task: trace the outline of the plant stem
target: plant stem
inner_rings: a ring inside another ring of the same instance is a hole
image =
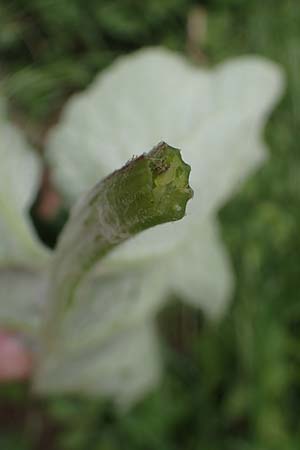
[[[55,255],[50,277],[49,298],[49,310],[46,320],[48,324],[47,329],[56,328],[55,322],[60,322],[64,314],[74,303],[78,287],[84,278],[107,253],[126,240],[140,232],[156,225],[181,219],[185,214],[187,201],[192,197],[193,193],[188,183],[190,168],[181,158],[180,151],[162,142],[155,147],[149,152],[131,160],[122,168],[114,172],[95,186],[92,190],[82,197],[72,211],[70,219],[62,233]]]

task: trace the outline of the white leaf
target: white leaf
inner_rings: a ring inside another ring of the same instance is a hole
[[[218,225],[216,221],[212,219],[198,227],[195,226],[189,237],[182,246],[177,249],[170,259],[169,266],[169,272],[170,282],[173,290],[189,303],[195,306],[200,306],[208,316],[215,318],[220,317],[225,310],[231,297],[233,289],[233,274],[231,265],[219,234]]]
[[[80,286],[73,304],[49,331],[45,344],[39,356],[39,365],[36,377],[36,389],[40,391],[73,391],[113,398],[119,407],[126,408],[141,397],[157,383],[160,372],[160,362],[153,325],[155,315],[165,297],[165,274],[161,267],[155,269],[150,265],[146,270],[135,270],[119,271],[117,267],[100,265]]]
[[[41,362],[35,380],[35,387],[37,391],[55,392],[66,391],[87,393],[111,397],[120,407],[127,408],[141,397],[158,382],[161,367],[157,340],[154,327],[150,322],[142,323],[137,326],[132,327],[120,333],[115,332],[112,337],[101,344],[90,345],[85,351],[77,350],[67,356],[58,350],[45,358],[41,357]],[[80,341],[79,335],[76,341]]]
[[[109,268],[100,263],[99,269],[94,271],[79,287],[76,297],[71,307],[63,313],[64,317],[58,317],[51,333],[47,340],[56,352],[59,347],[59,352],[64,354],[65,359],[75,351],[83,350],[96,345],[100,345],[104,342],[114,337],[114,335],[137,325],[146,319],[154,316],[161,305],[166,293],[165,288],[165,272],[160,266],[156,269],[152,265],[147,266],[147,270],[141,269],[135,269],[120,270]]]
[[[30,266],[39,266],[45,259],[48,253],[39,242],[35,234],[29,218],[29,209],[37,193],[37,189],[39,181],[41,168],[37,157],[32,151],[26,143],[24,138],[18,130],[13,126],[5,122],[0,123],[0,233],[1,237],[0,248],[0,266],[27,264]]]
[[[39,331],[40,322],[42,311],[46,297],[46,284],[45,273],[38,271],[29,270],[22,268],[17,268],[11,269],[7,268],[5,269],[0,269],[0,318],[1,326],[13,329],[21,330],[27,334],[34,335]]]

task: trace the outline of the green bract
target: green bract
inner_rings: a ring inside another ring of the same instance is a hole
[[[7,122],[4,116],[4,103],[0,103],[0,236],[0,314],[1,324],[26,330],[34,333],[39,325],[40,317],[40,312],[44,298],[44,271],[49,259],[48,251],[42,246],[34,232],[29,216],[29,209],[37,192],[39,181],[41,165],[37,156],[27,144],[20,131],[15,127]]]

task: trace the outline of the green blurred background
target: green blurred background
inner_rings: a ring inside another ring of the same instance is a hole
[[[160,318],[166,369],[161,385],[130,412],[124,415],[117,414],[107,402],[69,398],[54,398],[42,401],[32,398],[28,385],[14,384],[0,387],[0,449],[7,450],[120,450],[300,450],[300,151],[300,0],[143,0],[0,0],[0,71],[3,88],[10,101],[11,111],[31,140],[42,147],[44,132],[57,118],[64,101],[76,90],[84,88],[100,70],[107,66],[118,56],[144,46],[158,44],[183,52],[200,64],[210,66],[229,57],[247,53],[264,55],[282,64],[286,70],[288,85],[284,99],[274,113],[266,129],[266,137],[271,153],[271,159],[220,212],[223,236],[233,262],[237,280],[234,302],[219,325],[209,323],[201,314],[176,303],[166,309]]]

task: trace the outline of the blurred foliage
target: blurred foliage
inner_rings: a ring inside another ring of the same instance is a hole
[[[271,0],[206,0],[205,5],[208,12],[208,34],[202,49],[211,63],[248,52],[264,55],[282,64],[287,72],[288,90],[267,128],[266,137],[271,149],[270,161],[220,213],[224,239],[231,253],[237,277],[237,289],[231,310],[218,327],[203,320],[199,314],[177,306],[170,307],[161,318],[167,369],[162,385],[130,413],[119,416],[106,404],[96,401],[61,398],[49,399],[43,402],[28,399],[27,390],[2,389],[3,406],[1,416],[15,408],[20,416],[26,407],[26,419],[12,420],[1,433],[0,448],[24,450],[28,448],[78,450],[89,448],[96,450],[177,450],[298,450],[300,439],[300,259],[300,151],[300,79],[300,9],[298,0],[277,1]],[[1,0],[0,52],[5,71],[10,74],[7,83],[9,95],[29,114],[48,114],[70,90],[81,88],[116,55],[147,44],[161,43],[182,50],[184,46],[186,14],[192,2],[175,0],[138,2],[120,1],[89,1],[82,6],[80,1],[5,1]],[[44,80],[40,85],[32,80]]]
[[[1,69],[5,76],[4,88],[8,96],[28,115],[37,120],[45,119],[59,108],[63,99],[75,90],[85,87],[93,78],[97,72],[107,66],[115,57],[145,45],[163,44],[172,48],[183,48],[184,40],[186,15],[192,0],[130,0],[0,0],[0,53]]]

